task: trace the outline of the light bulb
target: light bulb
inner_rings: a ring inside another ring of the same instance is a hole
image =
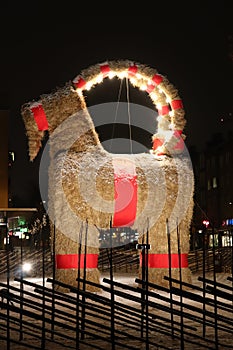
[[[90,90],[93,84],[94,83],[90,81],[86,83],[86,87],[85,88],[86,90]]]
[[[145,91],[147,89],[147,85],[143,84],[139,87],[141,89],[139,90]]]
[[[124,71],[122,71],[118,73],[119,78],[122,79],[126,77],[126,72]]]
[[[103,77],[104,76],[101,75],[97,76],[96,81],[97,84],[98,82],[98,84],[102,82],[103,81]]]
[[[109,79],[112,79],[116,74],[116,73],[112,71],[111,70],[108,74]]]

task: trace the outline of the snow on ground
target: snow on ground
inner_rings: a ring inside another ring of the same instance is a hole
[[[149,296],[148,301],[152,301],[165,308],[165,311],[149,304],[148,311],[154,317],[150,324],[151,328],[147,328],[149,339],[153,344],[146,345],[146,328],[144,328],[143,335],[144,342],[141,338],[141,323],[138,315],[135,329],[131,328],[135,321],[130,309],[125,313],[119,313],[114,309],[116,317],[123,317],[119,323],[114,326],[119,335],[115,340],[115,348],[111,339],[111,317],[105,317],[105,307],[110,313],[114,311],[103,302],[97,314],[91,316],[91,309],[86,308],[85,318],[98,323],[99,328],[95,325],[92,329],[85,325],[85,330],[90,332],[82,341],[80,337],[79,350],[99,349],[126,349],[143,349],[147,350],[162,349],[233,349],[233,302],[219,297],[217,299],[220,305],[226,304],[225,307],[216,309],[213,305],[207,305],[182,296],[183,308],[179,305],[180,296],[173,294],[173,302],[177,301],[178,305],[173,304],[173,310],[182,311],[180,315],[173,314],[173,321],[176,329],[173,335],[169,326],[172,322],[171,313],[166,312],[166,308],[172,305],[163,298],[170,298],[170,294],[164,291],[152,290],[160,295],[160,299]],[[76,331],[75,324],[76,316],[75,303],[72,307],[64,302],[61,306],[56,306],[55,311],[61,313],[53,319],[61,324],[54,325],[54,330],[57,331],[52,339],[50,331],[53,327],[53,323],[47,322],[52,316],[48,314],[43,314],[43,308],[34,309],[30,306],[24,305],[23,310],[33,311],[38,317],[38,319],[12,311],[7,312],[4,308],[0,310],[0,338],[0,350],[47,349],[51,350],[70,349],[76,349]],[[137,287],[135,273],[114,273],[114,281],[122,283],[127,286]],[[141,306],[133,300],[129,300],[119,295],[115,297],[115,301],[132,308],[141,311]],[[226,279],[230,274],[216,273],[216,281],[232,287],[232,282]],[[24,290],[33,293],[33,296],[27,298],[33,300],[35,308],[37,302],[42,303],[35,292],[35,286],[24,286]],[[204,284],[197,278],[201,275],[193,274],[191,283],[202,288]],[[141,297],[136,291],[125,290],[120,288],[115,289],[132,296]],[[110,298],[110,293],[106,291],[92,293],[93,296]],[[100,307],[100,302],[85,298],[86,305]],[[43,282],[41,278],[28,278],[27,280],[41,286]],[[20,325],[19,320],[22,316],[23,322],[29,322],[23,326],[23,336],[20,340]],[[104,277],[109,278],[109,273],[104,273],[101,278],[101,284],[110,286],[102,281]],[[188,289],[197,296],[203,296],[203,292]],[[20,282],[10,281],[10,285],[19,288]],[[213,281],[213,273],[207,273],[205,277]],[[11,320],[15,317],[14,324],[6,322],[8,315]],[[213,296],[207,292],[206,297],[214,301]],[[65,293],[71,297],[76,298],[76,293]],[[180,334],[181,328],[184,332],[184,342]],[[51,284],[45,281],[45,286],[51,289]],[[46,320],[44,324],[41,315],[46,315]],[[7,325],[14,327],[14,329],[7,330]],[[64,316],[62,312],[70,314],[68,318]],[[103,339],[97,339],[95,335],[103,336]],[[203,320],[203,322],[197,322],[197,318]],[[205,341],[202,335],[205,331]],[[205,306],[204,317],[202,312]],[[211,318],[208,312],[213,313]],[[45,343],[42,342],[44,334]],[[2,278],[1,283],[6,282]],[[5,339],[7,336],[10,342]]]

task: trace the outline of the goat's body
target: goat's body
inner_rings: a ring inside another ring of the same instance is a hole
[[[137,205],[135,222],[131,227],[139,232],[139,242],[145,241],[145,235],[148,229],[150,248],[149,254],[157,259],[161,257],[166,260],[168,253],[168,233],[170,233],[171,249],[170,253],[177,260],[178,248],[180,248],[181,254],[187,256],[189,249],[189,229],[192,215],[193,203],[192,199],[193,191],[193,178],[189,160],[184,158],[173,158],[165,157],[159,161],[152,154],[117,155],[110,154],[100,147],[95,147],[94,152],[82,153],[68,153],[65,158],[61,154],[56,160],[54,181],[51,187],[50,197],[55,206],[55,216],[57,231],[57,246],[64,247],[64,241],[73,250],[67,240],[67,236],[76,243],[74,250],[78,249],[80,237],[79,233],[88,221],[88,230],[87,237],[83,234],[82,241],[83,245],[87,244],[88,253],[99,253],[99,230],[109,228],[114,214],[115,201],[114,196],[114,164],[118,158],[125,163],[127,169],[127,163],[134,163],[137,179]],[[151,282],[167,286],[168,282],[162,277],[169,274],[166,262],[160,262],[157,267],[151,265],[149,269],[149,278]],[[185,264],[182,268],[182,281],[191,282],[191,273]],[[179,279],[179,270],[176,263],[173,267],[173,278]],[[177,238],[177,231],[178,227],[181,240],[181,247],[178,247]],[[99,275],[96,271],[96,278],[99,279]]]

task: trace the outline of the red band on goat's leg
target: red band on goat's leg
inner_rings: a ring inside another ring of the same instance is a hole
[[[169,254],[148,254],[148,267],[151,268],[169,268]],[[183,268],[187,268],[188,266],[188,255],[187,253],[183,253],[181,254],[180,255],[180,262],[181,266],[179,266],[179,254],[171,254],[171,268],[179,268],[179,267]],[[142,265],[142,257],[140,254],[140,265]],[[146,258],[145,261],[147,260]]]
[[[86,269],[87,268],[97,268],[98,266],[98,254],[85,254],[79,254],[56,254],[56,268],[59,269],[72,269],[72,268],[76,269],[80,267],[80,268],[84,268],[85,264],[86,263]],[[80,257],[80,265],[79,262],[79,255]],[[85,256],[86,257],[86,261],[85,263]]]

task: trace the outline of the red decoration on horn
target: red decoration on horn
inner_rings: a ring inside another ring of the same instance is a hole
[[[157,150],[158,148],[159,147],[163,145],[164,144],[164,140],[159,138],[155,138],[153,141],[153,148],[152,146],[153,150]]]
[[[169,268],[169,254],[148,254],[148,267],[151,268]],[[180,262],[181,266],[179,266],[179,254],[171,254],[171,268],[179,268],[179,267],[183,268],[187,268],[188,266],[188,255],[189,254],[185,253],[180,254]],[[140,265],[142,265],[142,255],[140,255]],[[147,263],[147,257],[144,262]]]
[[[154,85],[159,85],[163,80],[163,76],[159,75],[160,74],[156,74],[152,77],[152,81],[156,84]]]
[[[173,110],[179,109],[183,108],[183,105],[182,100],[175,100],[171,101],[171,106]]]
[[[155,85],[153,84],[148,84],[146,90],[148,94],[149,92],[149,94],[155,89]]]
[[[48,123],[45,112],[44,111],[42,104],[39,103],[32,105],[30,109],[32,110],[31,111],[37,124],[38,130],[41,131],[48,130]]]
[[[101,73],[105,76],[110,72],[110,68],[108,64],[106,63],[100,65],[100,69]]]
[[[162,116],[169,114],[170,110],[169,106],[167,105],[162,106],[158,111],[158,114]]]
[[[184,141],[181,135],[182,135],[182,130],[175,130],[173,134],[177,139],[177,142],[173,149],[178,150],[183,150],[184,148]]]
[[[138,69],[139,68],[135,65],[133,65],[129,67],[128,70],[128,74],[129,76],[133,76],[137,73]]]
[[[71,268],[77,269],[78,267],[83,268],[85,267],[85,254],[80,254],[80,265],[79,262],[79,255],[77,254],[56,254],[56,268],[59,269],[73,269]],[[86,254],[86,268],[97,268],[98,266],[98,254]]]
[[[73,81],[73,83],[76,87],[77,88],[81,89],[85,87],[86,83],[86,81],[80,76],[76,77]]]

